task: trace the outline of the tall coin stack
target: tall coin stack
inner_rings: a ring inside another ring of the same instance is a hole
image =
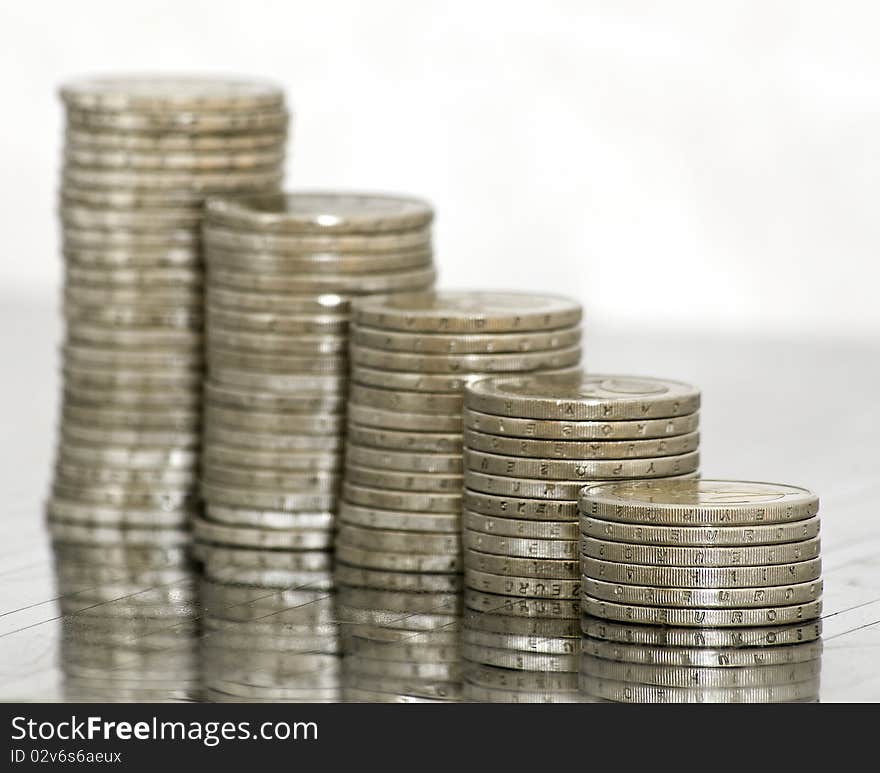
[[[782,702],[818,699],[822,589],[817,496],[805,489],[781,484],[718,480],[671,480],[609,483],[584,488],[580,501],[581,557],[583,577],[582,626],[585,635],[580,685],[586,694],[602,700],[638,702]]]
[[[205,232],[207,271],[207,361],[202,472],[205,515],[194,523],[197,551],[214,598],[247,592],[240,585],[295,593],[303,604],[320,609],[332,591],[331,552],[342,456],[348,364],[348,318],[350,301],[359,296],[428,289],[434,282],[431,231],[434,210],[424,201],[407,197],[346,193],[297,193],[209,200],[206,210]],[[285,632],[265,630],[249,654],[243,648],[236,673],[275,673],[281,693],[265,683],[251,695],[235,692],[235,679],[212,667],[208,686],[217,694],[283,699],[315,688],[317,698],[332,689],[337,641],[327,622],[319,636],[305,636],[318,650],[299,651],[294,635],[287,638],[285,648],[267,652],[261,643]],[[206,640],[206,657],[213,663],[227,663],[211,642]],[[225,629],[235,621],[220,624],[217,604],[208,616]]]
[[[468,380],[490,373],[517,373],[570,368],[580,363],[581,305],[566,298],[517,293],[444,291],[365,300],[355,305],[351,337],[352,383],[349,398],[345,475],[336,546],[337,568],[345,646],[344,677],[349,700],[450,700],[460,698],[460,660],[456,640],[460,618],[461,560],[462,419],[463,389]]]
[[[147,698],[191,696],[198,675],[193,666],[193,638],[161,634],[171,618],[193,615],[194,589],[188,573],[185,526],[193,513],[198,451],[202,355],[202,281],[200,227],[203,198],[213,193],[274,190],[281,180],[288,117],[280,89],[260,81],[137,76],[89,79],[71,83],[60,89],[67,116],[60,208],[65,266],[64,310],[68,331],[63,353],[64,396],[55,481],[47,510],[56,550],[59,583],[77,588],[76,574],[88,585],[99,572],[103,586],[127,598],[78,615],[77,626],[95,626],[82,640],[100,639],[106,645],[83,650],[82,658],[102,658],[88,689],[108,687],[107,697],[136,685],[141,674]],[[66,657],[70,680],[81,682],[87,672]],[[96,595],[94,590],[79,592],[68,604]],[[166,642],[165,659],[154,649]]]
[[[465,694],[473,701],[578,701],[580,567],[578,561],[578,494],[587,483],[602,479],[671,477],[694,474],[698,466],[698,424],[699,392],[692,386],[668,380],[578,373],[483,379],[468,385],[465,391],[464,434],[465,483],[463,521],[466,613],[462,652],[466,661]]]

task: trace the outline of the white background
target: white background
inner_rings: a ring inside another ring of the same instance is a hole
[[[442,285],[545,289],[581,296],[594,324],[788,336],[880,338],[878,246],[880,242],[880,47],[877,43],[878,6],[868,2],[451,2],[324,0],[281,2],[79,0],[3,2],[0,8],[0,208],[2,219],[0,291],[4,296],[57,298],[60,273],[55,205],[62,125],[56,85],[71,76],[112,71],[200,71],[267,76],[284,84],[296,116],[287,187],[358,188],[409,192],[429,197],[436,204],[438,260]]]

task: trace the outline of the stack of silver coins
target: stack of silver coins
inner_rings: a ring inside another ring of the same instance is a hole
[[[188,533],[181,530],[129,529],[62,524],[56,526],[54,557],[58,601],[62,618],[60,651],[65,699],[73,701],[132,702],[190,701],[200,697],[198,646],[198,625],[199,611],[197,589],[187,556]]]
[[[429,630],[409,637],[406,652],[382,666],[389,674],[407,671],[425,677],[407,682],[409,698],[459,698],[459,664],[444,661],[441,669],[436,661],[438,645],[447,657],[446,637],[455,632],[460,617],[461,561],[460,513],[462,483],[461,428],[464,385],[470,380],[491,373],[519,373],[570,368],[580,363],[581,305],[567,298],[516,293],[440,291],[361,301],[353,309],[351,339],[352,381],[348,405],[348,427],[344,481],[336,548],[338,585],[384,598],[377,619],[392,610],[416,610],[428,620],[432,609],[448,618],[436,644]],[[364,657],[346,654],[346,684],[357,683]],[[425,662],[411,661],[423,651]]]
[[[60,208],[65,266],[64,309],[68,333],[63,352],[64,396],[55,482],[48,508],[50,521],[148,527],[181,526],[193,515],[197,474],[202,367],[202,274],[200,226],[204,197],[214,193],[275,190],[281,181],[288,116],[280,89],[262,82],[204,79],[123,77],[72,82],[60,90],[68,114]]]
[[[430,288],[435,278],[431,245],[432,207],[421,200],[405,197],[342,193],[298,193],[210,200],[206,209],[205,232],[207,272],[207,360],[202,471],[203,517],[195,522],[195,539],[209,579],[258,585],[277,584],[279,578],[313,589],[326,587],[343,451],[348,360],[348,317],[351,300],[364,295]]]
[[[270,585],[226,583],[203,579],[201,600],[203,613],[201,663],[203,700],[217,702],[337,702],[340,698],[340,677],[339,638],[332,596],[327,591],[296,587],[292,589]]]
[[[579,656],[578,602],[582,588],[579,564],[578,493],[590,481],[620,478],[665,478],[694,474],[698,467],[698,389],[665,379],[576,374],[489,378],[469,384],[465,389],[464,436],[465,485],[463,511],[465,605],[468,610],[463,634],[466,694],[474,700],[563,701],[576,700]],[[552,689],[537,690],[547,671],[555,672]],[[510,670],[535,673],[511,676]],[[518,690],[508,685],[530,685]]]
[[[807,489],[781,484],[718,480],[671,480],[609,483],[584,488],[580,501],[583,632],[581,686],[585,694],[601,700],[640,702],[780,702],[817,700],[819,686],[820,622],[822,583],[820,578],[818,498]]]

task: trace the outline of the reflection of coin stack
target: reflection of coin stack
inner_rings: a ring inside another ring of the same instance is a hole
[[[364,699],[363,685],[378,683],[373,677],[386,674],[400,698],[459,698],[458,667],[435,659],[448,656],[447,638],[457,630],[461,563],[460,520],[461,492],[461,415],[464,384],[473,377],[494,372],[524,372],[569,368],[580,360],[580,306],[569,299],[525,294],[465,292],[439,292],[407,295],[359,302],[352,313],[352,386],[349,394],[345,478],[336,545],[338,583],[355,597],[381,597],[380,616],[397,611],[396,619],[409,621],[408,611],[430,621],[432,608],[447,618],[443,629],[405,633],[406,625],[398,623],[404,643],[396,656],[389,646],[382,662],[369,663],[367,653],[377,652],[385,634],[376,634],[370,646],[363,643],[346,655],[345,681]],[[373,622],[359,632],[360,639],[372,638]],[[405,673],[411,677],[404,683],[394,677]]]
[[[664,477],[694,474],[697,465],[699,391],[687,385],[664,380],[576,374],[483,379],[465,389],[465,485],[463,521],[466,620],[463,634],[466,694],[474,700],[543,701],[576,701],[579,640],[577,621],[581,585],[578,558],[578,493],[585,483],[602,479]],[[554,672],[552,685],[541,672]]]
[[[631,702],[780,702],[817,700],[819,680],[821,585],[820,579],[818,498],[807,490],[778,484],[709,480],[604,483],[584,489],[581,499],[582,625],[585,636],[581,672],[582,690],[596,699]]]
[[[147,701],[192,700],[199,694],[197,633],[198,605],[187,556],[188,533],[174,530],[127,529],[121,534],[116,528],[58,524],[54,528],[55,573],[62,618],[61,657],[66,699],[78,701]]]
[[[326,589],[286,589],[281,581],[276,586],[232,584],[205,579],[202,583],[203,624],[202,641],[202,676],[204,700],[223,702],[334,702],[339,699],[339,642],[332,597]],[[329,586],[330,574],[328,570],[325,586]]]
[[[181,525],[192,513],[199,431],[199,408],[202,361],[200,223],[202,202],[207,193],[276,188],[281,178],[287,118],[280,89],[260,83],[207,80],[122,78],[76,82],[61,89],[68,119],[61,201],[66,278],[64,304],[69,334],[64,349],[64,399],[56,478],[48,509],[50,519],[67,522],[149,526]]]

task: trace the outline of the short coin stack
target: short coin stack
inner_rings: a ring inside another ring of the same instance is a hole
[[[463,634],[466,693],[475,700],[576,700],[579,641],[577,626],[581,580],[578,559],[578,493],[590,481],[620,478],[664,478],[694,474],[698,466],[698,390],[689,385],[661,379],[576,373],[483,379],[468,385],[465,391],[464,434],[465,485],[463,515],[466,620]],[[540,672],[556,672],[552,689],[536,689],[547,682]]]
[[[186,523],[194,510],[202,370],[202,282],[200,225],[203,199],[213,193],[276,189],[281,180],[288,117],[280,89],[261,82],[204,79],[123,77],[72,82],[60,90],[68,115],[60,208],[65,266],[64,310],[68,329],[63,352],[64,396],[55,481],[48,509],[50,522],[172,528]]]
[[[717,480],[671,480],[609,483],[584,488],[581,498],[582,629],[585,636],[580,682],[584,692],[599,699],[653,702],[774,702],[815,700],[818,693],[822,582],[820,578],[818,498],[806,489],[780,484]]]
[[[581,306],[568,298],[517,293],[440,291],[365,300],[355,305],[351,337],[352,383],[349,398],[345,474],[337,540],[337,578],[341,588],[359,589],[355,596],[377,591],[386,605],[391,594],[400,619],[408,607],[429,620],[432,608],[450,618],[436,634],[448,637],[457,631],[461,564],[460,512],[462,483],[461,418],[464,385],[472,378],[496,372],[517,373],[569,368],[580,363]],[[431,634],[425,630],[409,638],[398,660],[382,667],[389,673],[423,674],[423,679],[411,679],[406,685],[411,698],[459,697],[458,666],[438,665]],[[346,655],[346,683],[355,683],[364,658]],[[438,688],[427,675],[443,672],[443,684]],[[423,651],[426,662],[413,661]],[[365,626],[360,638],[370,636]]]
[[[297,193],[209,200],[205,225],[207,276],[207,362],[202,469],[202,490],[206,514],[195,522],[195,540],[208,577],[217,582],[328,591],[335,511],[341,474],[348,361],[348,312],[351,299],[369,294],[428,288],[434,280],[431,244],[432,207],[421,200],[405,197],[344,193]]]

